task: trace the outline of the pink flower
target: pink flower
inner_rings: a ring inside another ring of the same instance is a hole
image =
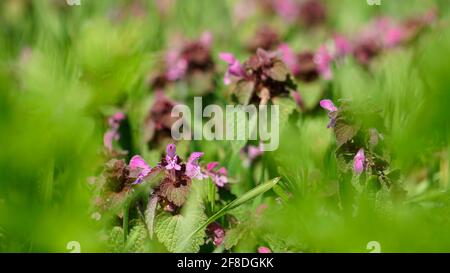
[[[121,121],[125,119],[125,114],[122,112],[117,112],[108,118],[108,122],[109,128],[104,135],[103,140],[104,146],[107,150],[111,152],[113,149],[113,141],[116,141],[120,139],[119,129]]]
[[[116,128],[116,130],[119,126],[121,121],[125,119],[125,114],[122,112],[116,112],[116,113],[109,117],[108,119],[108,123],[112,128]]]
[[[211,238],[208,240],[212,240],[213,244],[216,246],[220,245],[223,241],[225,236],[225,232],[221,225],[219,223],[215,222],[209,224],[206,231],[207,235]]]
[[[212,44],[213,40],[213,36],[211,32],[207,31],[205,32],[203,32],[199,40],[199,41],[205,48],[209,48]]]
[[[287,44],[284,43],[279,46],[279,49],[281,53],[281,57],[282,61],[286,64],[294,75],[298,74],[300,70],[299,63],[298,63],[296,54],[293,51]]]
[[[141,183],[144,178],[151,172],[151,167],[138,155],[134,155],[131,159],[129,163],[129,168],[130,172],[132,175],[136,174],[137,179],[131,184],[137,184]]]
[[[250,145],[248,148],[248,155],[250,160],[254,160],[255,159],[263,154],[262,145],[256,146]]]
[[[203,153],[201,152],[193,152],[190,156],[186,165],[186,175],[190,177],[192,179],[197,179],[201,180],[206,177],[201,171],[201,169],[198,163],[199,158],[203,156]]]
[[[247,76],[243,67],[239,61],[235,58],[233,54],[229,53],[219,53],[219,57],[228,64],[228,68],[224,77],[224,84],[228,86],[231,82],[231,76],[237,77],[239,78]]]
[[[314,57],[314,61],[316,64],[319,72],[325,80],[331,80],[332,78],[332,73],[331,66],[333,59],[332,55],[331,55],[326,47],[327,46],[321,46],[317,52]]]
[[[258,146],[252,145],[248,145],[242,148],[241,150],[241,154],[243,158],[243,162],[244,166],[250,166],[250,165],[254,160],[263,155],[264,152],[262,143],[261,142]]]
[[[120,136],[117,130],[115,129],[110,129],[105,132],[103,139],[104,146],[108,151],[112,151],[113,149],[113,141],[115,141],[119,140]]]
[[[173,144],[168,144],[166,148],[166,154],[165,161],[166,159],[166,164],[165,168],[168,170],[174,169],[177,170],[181,170],[181,166],[178,163],[178,157],[176,154],[176,146]]]
[[[352,51],[352,47],[350,43],[344,36],[338,35],[334,35],[333,39],[334,43],[335,51],[335,56],[338,57],[342,57],[347,55],[351,53]]]
[[[402,26],[395,22],[389,17],[383,17],[377,19],[374,23],[371,30],[374,36],[374,39],[377,39],[380,44],[385,47],[393,47],[397,46],[404,41],[406,35],[405,31]]]
[[[328,111],[328,116],[330,120],[328,126],[327,124],[327,128],[330,128],[335,126],[336,118],[334,114],[334,113],[338,111],[338,109],[333,103],[331,100],[326,99],[320,101],[320,106],[326,110]]]
[[[296,0],[275,0],[273,4],[275,10],[278,14],[278,15],[284,19],[289,22],[292,22],[296,20],[299,14],[299,7],[295,1]]]
[[[182,58],[178,52],[176,51],[172,51],[167,54],[166,59],[166,65],[167,67],[166,72],[166,76],[169,81],[175,81],[180,79],[186,74],[188,66],[188,63],[186,59]]]
[[[291,95],[294,100],[299,107],[304,111],[305,110],[305,106],[304,101],[299,91],[295,91],[291,92]]]
[[[272,251],[267,247],[262,246],[258,248],[258,253],[272,253]]]
[[[227,175],[227,170],[223,167],[222,167],[217,170],[215,170],[216,168],[219,164],[218,162],[212,162],[207,164],[207,173],[213,181],[218,187],[222,187],[228,182]]]
[[[387,47],[394,47],[398,45],[403,41],[404,37],[405,36],[404,31],[401,27],[395,26],[391,27],[389,27],[387,31],[384,34],[383,40],[383,44]]]
[[[323,100],[320,101],[320,106],[325,109],[329,111],[330,112],[334,112],[338,110],[338,109],[331,100],[327,99]]]
[[[353,167],[356,174],[361,174],[364,170],[365,158],[364,151],[361,147],[357,153],[354,158],[354,162]]]

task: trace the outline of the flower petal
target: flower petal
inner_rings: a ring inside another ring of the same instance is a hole
[[[359,175],[360,174],[364,171],[364,167],[365,159],[364,151],[361,147],[357,153],[354,158],[354,169],[355,173]]]
[[[166,146],[166,155],[170,157],[170,158],[174,158],[176,154],[176,148],[175,144],[171,143]]]
[[[130,170],[134,170],[139,168],[143,169],[147,169],[149,170],[151,169],[149,165],[145,162],[141,156],[137,155],[136,155],[131,158],[129,165]]]
[[[320,106],[325,109],[331,112],[334,112],[338,110],[336,106],[335,106],[331,100],[327,99],[323,100],[320,101]]]
[[[219,53],[219,58],[226,62],[230,65],[231,65],[237,61],[237,60],[232,53],[222,52],[223,53]]]

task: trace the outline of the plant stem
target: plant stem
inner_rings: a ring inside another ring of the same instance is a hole
[[[124,238],[123,236],[123,241],[124,247],[126,244],[127,237],[128,231],[128,227],[129,209],[129,205],[127,202],[124,207],[123,218],[123,232]]]

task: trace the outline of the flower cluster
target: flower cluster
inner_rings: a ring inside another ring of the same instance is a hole
[[[293,23],[298,22],[303,26],[307,28],[315,27],[323,24],[326,20],[326,8],[320,0],[305,0],[301,1],[291,0],[271,0],[271,8],[276,12],[279,17],[283,19],[289,23]]]
[[[162,143],[166,143],[171,140],[171,128],[177,119],[176,117],[172,117],[171,114],[172,109],[177,103],[169,98],[161,91],[156,91],[154,97],[154,103],[150,109],[145,121],[144,134],[144,141],[150,145],[151,144],[158,145]]]
[[[127,166],[124,160],[112,159],[107,163],[98,183],[98,194],[96,198],[95,203],[101,212],[117,207],[125,201],[128,193],[132,190],[134,186],[155,178],[159,179],[159,183],[154,190],[153,196],[155,196],[164,210],[174,213],[177,213],[186,200],[193,180],[201,180],[209,177],[218,187],[223,187],[228,181],[227,174],[227,170],[223,167],[218,168],[218,162],[212,162],[203,167],[200,165],[199,160],[204,154],[200,152],[193,152],[185,163],[177,154],[175,144],[168,144],[166,148],[166,153],[155,167],[150,167],[141,156],[135,155],[131,158]]]
[[[165,68],[163,72],[153,76],[150,81],[150,85],[153,89],[158,90],[164,89],[168,83],[174,82],[185,79],[190,80],[198,80],[199,77],[203,75],[208,75],[207,80],[212,77],[214,70],[214,62],[210,50],[212,39],[211,33],[205,31],[198,40],[190,41],[186,41],[179,47],[170,50],[166,53],[163,67]]]
[[[320,101],[320,106],[328,112],[328,116],[330,120],[326,128],[333,128],[334,134],[336,138],[338,147],[336,153],[339,158],[343,159],[342,162],[351,163],[353,174],[360,175],[366,171],[372,175],[378,176],[380,181],[390,183],[385,174],[389,168],[388,161],[383,158],[387,155],[381,151],[380,142],[384,138],[382,134],[370,124],[363,126],[355,116],[370,115],[372,120],[377,120],[377,112],[370,113],[365,109],[361,110],[349,108],[347,104],[341,105],[338,109],[331,100],[326,99]],[[345,165],[343,169],[347,169],[349,165]]]
[[[225,231],[222,226],[218,223],[216,222],[214,222],[207,226],[206,233],[208,237],[207,242],[210,241],[216,246],[217,246],[221,245],[224,239],[225,235]]]
[[[223,166],[217,170],[218,162],[212,162],[207,164],[206,168],[202,168],[199,162],[204,153],[198,152],[193,152],[189,157],[187,162],[183,162],[181,158],[177,155],[175,144],[168,144],[166,148],[166,152],[159,163],[153,168],[149,167],[140,156],[134,156],[130,162],[129,168],[134,174],[135,179],[133,184],[138,184],[143,182],[149,177],[153,177],[159,174],[163,175],[161,181],[154,192],[163,208],[167,211],[175,212],[183,205],[186,200],[191,184],[193,180],[201,180],[209,177],[218,187],[222,187],[228,182],[227,171]]]
[[[419,34],[434,22],[437,18],[437,14],[435,10],[431,10],[426,13],[427,14],[415,16],[400,22],[388,17],[382,17],[375,20],[359,34],[353,43],[353,55],[358,62],[362,65],[365,66],[369,65],[372,59],[380,54],[384,50],[407,44],[417,38]]]
[[[124,113],[119,111],[109,117],[108,118],[108,128],[103,137],[103,144],[108,154],[115,156],[122,155],[126,152],[115,149],[113,144],[119,140],[121,136],[119,131],[122,121],[123,123],[126,117]]]
[[[249,41],[246,46],[248,51],[253,53],[254,52],[259,48],[261,48],[265,50],[273,50],[277,48],[275,47],[279,44],[281,40],[280,36],[277,31],[273,28],[269,26],[265,25],[263,25],[257,30],[255,34]]]
[[[310,82],[318,79],[319,74],[324,80],[331,80],[333,76],[332,69],[333,63],[337,62],[347,56],[352,55],[359,64],[367,67],[374,58],[379,55],[382,51],[408,43],[417,37],[424,29],[435,21],[436,17],[436,12],[432,10],[423,15],[414,17],[409,19],[404,22],[396,22],[392,19],[387,17],[379,18],[372,23],[367,28],[357,35],[355,39],[351,40],[337,33],[333,36],[332,41],[321,45],[315,52],[307,50],[296,54],[288,45],[283,43],[279,45],[278,49],[282,55],[282,59],[287,65],[294,76],[298,79],[304,82]]]
[[[222,53],[219,55],[221,59],[228,63],[228,69],[224,78],[224,83],[228,85],[233,83],[232,93],[239,103],[246,105],[250,103],[267,104],[270,99],[278,96],[289,95],[291,91],[295,91],[296,87],[295,83],[291,79],[288,69],[283,61],[279,57],[277,52],[269,52],[259,48],[256,53],[250,57],[247,61],[242,64],[230,53]]]
[[[304,51],[297,54],[286,44],[281,44],[279,47],[279,51],[281,52],[283,61],[287,64],[292,74],[298,79],[304,82],[311,82],[317,80],[320,74],[324,80],[332,80],[332,63],[339,60],[351,53],[352,46],[348,40],[344,36],[335,34],[333,40],[330,46],[322,45],[316,52],[308,51]]]

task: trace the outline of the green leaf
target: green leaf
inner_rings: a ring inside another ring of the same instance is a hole
[[[240,197],[236,199],[229,203],[217,212],[202,224],[190,234],[186,237],[185,241],[189,241],[192,237],[196,236],[197,232],[202,231],[211,223],[231,210],[238,207],[243,204],[264,193],[269,190],[279,182],[280,178],[281,177],[277,177],[273,179],[258,186],[247,192]]]
[[[116,253],[123,252],[123,229],[120,227],[116,226],[111,229],[108,239],[108,246],[111,251]]]
[[[272,99],[272,100],[274,104],[279,106],[279,123],[281,126],[285,126],[289,120],[289,116],[298,108],[297,104],[290,98],[286,97],[276,97]]]
[[[236,245],[237,245],[242,238],[248,230],[248,226],[244,224],[241,224],[227,231],[225,235],[224,242],[224,246],[227,251]]]
[[[285,64],[280,60],[275,60],[273,65],[270,70],[269,70],[266,72],[270,78],[275,79],[273,80],[284,82],[289,74],[289,71]]]
[[[213,73],[211,73],[193,72],[188,79],[190,95],[199,96],[207,94],[210,91],[214,89],[213,83],[214,81],[213,77]]]
[[[158,240],[166,246],[169,251],[178,253],[183,252],[199,252],[200,246],[204,243],[205,231],[205,226],[201,225],[207,218],[204,212],[204,207],[202,195],[203,192],[202,187],[206,185],[200,181],[193,181],[190,194],[180,214],[175,215],[165,212],[161,213],[156,217],[155,232]]]
[[[155,194],[151,196],[148,202],[147,207],[145,214],[145,219],[149,235],[151,239],[153,238],[154,226],[154,220],[157,206],[158,202],[158,196]]]
[[[127,238],[127,242],[125,247],[125,251],[127,252],[140,253],[146,252],[146,246],[148,235],[147,236],[147,231],[143,223],[141,222],[137,224],[131,229],[131,230]]]
[[[163,182],[165,181],[163,181],[160,186],[160,194],[165,197],[171,202],[178,206],[182,206],[184,204],[188,197],[190,189],[190,185],[182,185],[178,187],[176,187],[172,181]]]
[[[289,199],[289,197],[279,185],[275,185],[273,188],[274,192],[285,202],[287,202]]]
[[[357,133],[359,129],[354,126],[348,124],[342,119],[338,117],[336,121],[335,127],[334,130],[338,146],[342,145],[354,137]]]
[[[236,152],[240,151],[246,144],[248,139],[252,139],[251,138],[253,131],[257,137],[258,116],[258,112],[250,116],[247,112],[245,112],[243,107],[238,107],[234,116],[234,118],[226,118],[226,128],[236,128],[233,132],[233,140],[227,140],[230,144],[233,151]],[[238,130],[245,130],[245,135],[242,137],[238,134]],[[245,118],[239,118],[244,115],[245,115]]]
[[[238,102],[243,105],[248,105],[253,94],[254,87],[254,83],[251,81],[244,80],[240,80],[236,85],[233,91],[234,96],[235,95]]]

